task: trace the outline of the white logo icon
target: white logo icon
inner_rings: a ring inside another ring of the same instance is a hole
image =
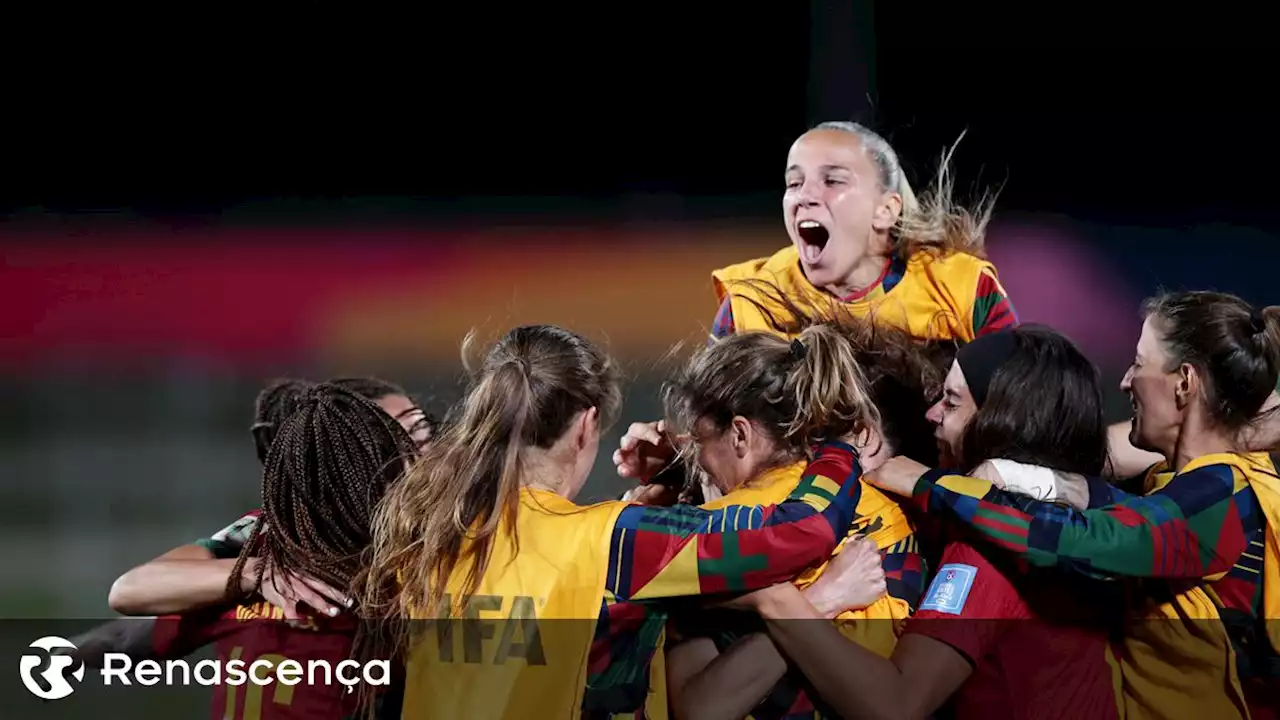
[[[65,678],[64,671],[76,662],[74,658],[68,654],[53,654],[55,650],[67,649],[71,651],[78,650],[75,645],[63,638],[55,636],[45,636],[31,643],[29,647],[44,650],[48,653],[49,667],[38,674],[50,688],[46,690],[37,683],[35,670],[45,659],[38,655],[23,655],[20,659],[20,671],[22,682],[31,693],[44,700],[56,700],[69,696],[76,688]],[[71,673],[77,682],[83,681],[85,669],[83,663]]]

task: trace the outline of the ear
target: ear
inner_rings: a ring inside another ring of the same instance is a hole
[[[579,413],[574,426],[574,433],[575,446],[580,449],[585,448],[599,433],[599,415],[598,408],[592,407]]]
[[[896,224],[902,212],[903,204],[901,195],[896,192],[885,192],[873,212],[871,223],[874,230],[881,231],[887,231]]]
[[[741,416],[734,416],[727,431],[730,444],[736,456],[740,459],[744,458],[748,454],[753,437],[754,431],[749,420]]]
[[[853,444],[859,455],[859,462],[865,472],[869,472],[880,467],[887,459],[893,456],[893,450],[878,429],[868,426],[860,430],[854,438]]]
[[[1199,393],[1201,388],[1201,381],[1197,369],[1191,364],[1184,363],[1179,366],[1174,383],[1176,405],[1179,410],[1186,408]]]

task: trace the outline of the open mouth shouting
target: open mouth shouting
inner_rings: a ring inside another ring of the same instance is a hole
[[[802,262],[811,266],[819,262],[830,238],[830,230],[818,221],[811,219],[799,219],[796,225],[797,236],[799,240],[798,247]]]

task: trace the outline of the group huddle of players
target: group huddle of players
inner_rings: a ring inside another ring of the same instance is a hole
[[[1186,292],[1148,300],[1133,362],[1120,387],[1133,399],[1133,421],[1106,426],[1098,370],[1068,338],[1045,326],[1022,325],[981,247],[990,205],[971,211],[952,204],[944,165],[932,190],[916,197],[891,146],[862,125],[827,122],[797,138],[788,155],[782,213],[791,244],[771,257],[730,266],[712,274],[720,304],[710,339],[664,383],[662,420],[631,423],[612,457],[619,473],[638,482],[623,500],[587,505],[574,502],[597,458],[601,434],[621,409],[622,381],[605,351],[574,331],[550,325],[516,327],[487,351],[460,401],[437,422],[396,385],[373,379],[274,382],[258,398],[252,434],[263,469],[261,506],[206,540],[179,547],[120,576],[109,595],[115,611],[152,620],[108,624],[78,642],[86,658],[110,649],[148,657],[180,657],[211,643],[221,659],[388,660],[396,670],[390,688],[296,685],[288,693],[216,691],[214,718],[467,717],[923,717],[943,713],[977,717],[1271,717],[1280,655],[1268,618],[1280,618],[1280,481],[1267,451],[1280,445],[1280,418],[1272,418],[1280,363],[1280,312],[1220,293]]]

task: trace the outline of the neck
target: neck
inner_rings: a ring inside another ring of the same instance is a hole
[[[884,267],[888,259],[885,255],[867,255],[857,262],[852,272],[839,282],[825,287],[824,290],[839,298],[844,298],[855,293],[865,290],[879,280],[884,271]]]
[[[1235,448],[1230,435],[1221,431],[1204,427],[1183,429],[1179,434],[1171,453],[1165,455],[1170,464],[1170,468],[1176,472],[1181,472],[1183,468],[1193,460],[1204,455],[1234,452]]]
[[[781,455],[773,454],[767,459],[756,464],[750,472],[745,475],[743,479],[739,481],[731,487],[724,490],[725,493],[752,486],[771,472],[780,468],[786,467],[800,460],[801,456]]]
[[[574,463],[556,459],[548,451],[538,450],[525,452],[523,459],[525,470],[522,487],[541,490],[554,493],[571,500],[575,492],[572,480],[575,474]]]

